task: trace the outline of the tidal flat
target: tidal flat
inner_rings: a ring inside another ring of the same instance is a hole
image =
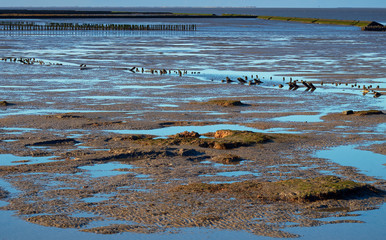
[[[18,238],[34,233],[37,238],[44,232],[63,238],[78,237],[85,239],[164,239],[193,239],[197,236],[226,239],[314,238],[314,232],[336,229],[332,238],[357,239],[362,235],[349,229],[353,227],[362,233],[374,228],[370,234],[374,240],[384,237],[384,208],[386,185],[385,155],[386,87],[385,33],[361,32],[357,27],[303,24],[294,22],[279,22],[260,19],[190,19],[188,23],[198,25],[195,32],[144,31],[136,32],[114,31],[97,32],[89,31],[13,31],[0,33],[0,90],[3,103],[0,107],[0,219],[4,236]],[[187,19],[79,19],[80,23],[87,22],[117,24],[186,24]],[[25,228],[25,233],[15,233],[17,228]]]

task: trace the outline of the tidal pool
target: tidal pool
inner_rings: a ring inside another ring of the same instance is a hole
[[[40,129],[32,128],[2,128],[2,130],[8,131],[2,134],[23,134],[29,132],[31,132],[39,130]]]
[[[118,169],[134,169],[135,167],[129,164],[126,164],[118,162],[108,162],[110,163],[96,164],[89,166],[83,166],[78,169],[87,170],[87,173],[91,175],[91,177],[95,178],[102,177],[108,177],[120,175],[125,174],[134,174],[138,178],[147,178],[150,176],[149,175],[134,173],[136,172],[125,171],[121,171]]]
[[[324,121],[320,119],[321,115],[317,114],[319,115],[293,115],[281,117],[273,118],[271,119],[275,121],[290,122],[320,122]]]
[[[82,200],[87,203],[92,203],[106,201],[110,198],[108,197],[114,196],[114,194],[110,194],[98,193],[100,194],[96,194],[92,197],[84,198]]]
[[[202,134],[210,132],[215,132],[218,130],[228,129],[231,130],[248,131],[252,131],[255,132],[260,130],[253,128],[240,125],[226,124],[218,124],[216,125],[194,126],[175,126],[155,129],[145,130],[108,130],[106,131],[111,132],[119,134],[140,134],[153,135],[165,137],[170,135],[174,135],[185,131],[193,131]]]
[[[78,169],[87,170],[87,173],[91,175],[91,177],[95,178],[98,177],[109,177],[128,173],[130,172],[116,170],[119,169],[123,169],[123,168],[127,169],[131,169],[135,168],[132,165],[119,163],[120,162],[111,162],[107,163],[101,164],[96,164],[89,166],[83,166]]]
[[[55,157],[54,156],[42,157],[25,157],[17,156],[10,154],[0,154],[0,166],[12,166],[26,164],[30,164],[45,163],[55,161],[51,159]]]
[[[330,149],[318,151],[316,154],[316,157],[329,159],[331,161],[339,164],[345,166],[351,166],[356,168],[360,170],[363,174],[379,178],[386,180],[386,165],[382,165],[386,163],[386,156],[381,154],[374,153],[370,151],[368,151],[357,149],[358,145],[351,145],[347,146],[341,146]]]
[[[321,240],[328,239],[351,240],[371,239],[378,240],[383,240],[386,233],[386,223],[385,219],[386,213],[386,206],[384,203],[380,208],[375,210],[365,211],[352,212],[352,214],[360,214],[359,216],[353,217],[347,217],[347,219],[354,220],[362,221],[365,223],[349,223],[329,224],[316,227],[306,227],[296,228],[298,227],[283,229],[286,231],[293,233],[303,235],[298,239],[306,239]],[[331,218],[327,219],[318,219],[321,220],[328,221],[341,220],[340,218]]]

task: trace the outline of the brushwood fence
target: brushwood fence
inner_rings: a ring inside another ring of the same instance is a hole
[[[72,23],[59,23],[37,24],[33,22],[0,22],[0,31],[84,31],[88,30],[99,31],[156,31],[196,31],[198,27],[194,24],[180,24],[174,25],[170,24],[166,25],[161,24],[155,25],[149,25],[127,24],[90,24],[82,23],[84,24]]]

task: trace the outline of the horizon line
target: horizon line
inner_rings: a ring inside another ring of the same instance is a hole
[[[386,5],[385,7],[265,7],[249,6],[239,7],[241,6],[234,7],[236,6],[229,6],[225,7],[221,6],[202,6],[198,7],[192,6],[7,6],[5,7],[1,6],[0,9],[13,8],[11,9],[20,8],[206,8],[216,8],[220,9],[229,8],[258,9],[386,9]]]

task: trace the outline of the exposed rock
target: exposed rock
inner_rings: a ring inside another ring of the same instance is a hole
[[[235,164],[239,163],[242,159],[241,157],[235,155],[229,154],[225,154],[223,155],[219,155],[212,158],[213,160],[213,161],[224,164]]]
[[[215,132],[214,137],[217,138],[224,138],[228,136],[230,136],[234,134],[234,131],[230,130],[219,130]]]
[[[232,147],[225,143],[215,142],[214,141],[213,145],[210,145],[212,148],[220,150],[224,150],[233,148],[233,145]]]
[[[195,156],[202,155],[202,153],[197,151],[193,149],[179,149],[178,151],[178,155],[183,156]]]
[[[172,135],[172,137],[177,138],[199,138],[200,136],[200,134],[196,132],[192,131],[193,132],[185,131],[183,132],[175,134],[177,135]]]
[[[67,139],[58,139],[43,141],[37,142],[30,144],[25,145],[27,146],[50,146],[67,145],[73,145],[79,143],[79,142],[74,139],[70,138],[65,138]]]
[[[349,115],[354,114],[354,111],[352,110],[345,110],[347,111],[343,111],[344,116],[345,115]]]
[[[210,100],[205,104],[211,104],[225,107],[242,106],[247,106],[247,104],[245,104],[238,100],[224,100],[220,99],[218,100]]]

